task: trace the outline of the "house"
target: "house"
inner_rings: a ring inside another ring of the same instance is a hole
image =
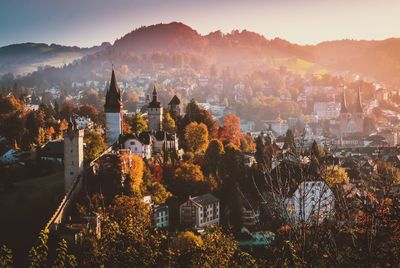
[[[173,133],[169,133],[165,131],[158,131],[154,133],[153,146],[153,151],[159,153],[163,151],[165,149],[169,151],[178,151],[179,147],[178,149],[179,144],[177,135]]]
[[[287,204],[287,209],[289,220],[295,223],[304,222],[309,222],[316,220],[319,222],[323,220],[331,217],[334,209],[334,195],[331,189],[325,182],[321,181],[305,181],[300,183],[293,193],[293,195],[286,200]]]
[[[169,225],[169,210],[167,205],[157,205],[153,207],[152,216],[152,221],[155,227],[160,228],[167,228]]]
[[[44,160],[48,160],[57,162],[62,163],[64,158],[64,140],[62,139],[56,139],[58,140],[53,140],[48,142],[41,147],[40,150],[39,154],[41,159]]]
[[[219,199],[211,194],[200,195],[202,196],[192,197],[190,195],[188,201],[180,205],[180,221],[181,225],[191,227],[198,227],[202,228],[214,224],[219,224],[219,218],[220,212]]]
[[[146,132],[142,133],[138,135],[134,134],[121,135],[119,139],[119,143],[121,148],[125,149],[129,149],[132,154],[135,154],[141,157],[146,159],[150,159],[152,155],[152,140],[150,134]]]
[[[167,205],[158,205],[153,203],[151,195],[147,195],[143,197],[143,202],[147,204],[148,204],[151,209],[151,220],[153,225],[157,228],[167,228],[169,225],[169,209]]]
[[[16,150],[12,148],[5,148],[4,150],[0,151],[0,162],[6,165],[12,164],[16,159],[15,159],[14,155],[16,152]]]

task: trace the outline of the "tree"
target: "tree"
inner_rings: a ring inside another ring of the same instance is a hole
[[[85,117],[89,117],[93,122],[97,122],[98,117],[99,113],[97,109],[92,105],[86,103],[81,106],[80,106],[78,111],[77,112],[78,115]]]
[[[151,219],[149,206],[143,202],[141,198],[132,196],[116,196],[111,205],[103,209],[101,226],[102,230],[101,238],[92,233],[87,234],[83,239],[83,253],[81,265],[85,267],[155,267],[162,254],[160,247],[166,237],[151,227]]]
[[[348,182],[348,175],[345,169],[342,168],[338,166],[329,166],[331,167],[326,167],[324,177],[325,180],[329,186],[333,186],[344,183]]]
[[[166,189],[163,184],[162,184],[158,182],[153,182],[149,188],[149,192],[151,193],[152,197],[152,201],[156,204],[163,204],[168,198],[172,196],[172,194],[166,190]]]
[[[295,142],[294,135],[291,129],[288,129],[286,133],[284,142],[283,149],[289,149],[293,152],[296,152],[296,147]]]
[[[314,140],[311,147],[311,155],[316,157],[319,160],[317,161],[321,161],[325,156],[325,152],[322,147],[318,145],[316,141]]]
[[[205,110],[200,108],[194,100],[192,99],[188,104],[186,108],[186,112],[184,117],[182,120],[182,124],[179,125],[180,129],[179,128],[180,135],[178,136],[183,137],[185,129],[188,124],[192,122],[202,123],[206,125],[208,130],[209,135],[212,139],[216,137],[217,128],[217,124],[215,120],[214,120],[209,112]]]
[[[130,188],[133,193],[141,193],[141,189],[143,182],[144,167],[144,163],[141,157],[137,155],[132,155],[130,161],[131,166],[129,171],[130,179]]]
[[[206,126],[202,123],[199,124],[195,122],[191,122],[185,129],[185,141],[187,146],[189,150],[195,153],[200,152],[204,152],[207,147],[208,143],[208,131]]]
[[[198,195],[206,192],[207,190],[206,188],[207,186],[204,179],[204,176],[199,166],[194,164],[188,163],[183,163],[175,170],[175,175],[173,181],[168,189],[174,194],[181,198],[182,200],[187,198],[190,195]]]
[[[58,246],[55,250],[54,263],[50,265],[50,260],[53,258],[49,258],[49,249],[48,245],[49,235],[49,229],[45,229],[40,232],[37,245],[33,246],[29,252],[29,263],[30,263],[29,267],[35,268],[46,267],[50,266],[53,267],[77,267],[77,261],[75,256],[68,253],[68,247],[67,242],[63,239],[58,242]]]
[[[176,131],[176,127],[175,120],[174,120],[169,112],[165,112],[163,115],[162,128],[163,130],[171,133],[175,133]]]
[[[265,149],[265,145],[264,141],[263,134],[262,134],[258,136],[256,140],[256,147],[255,158],[259,166],[261,167],[265,166],[264,153]]]
[[[101,136],[101,134],[94,130],[88,130],[90,131],[85,131],[84,138],[84,159],[87,163],[93,160],[99,156],[107,149],[107,146],[104,140],[103,136]]]
[[[240,259],[235,259],[235,254],[237,252],[237,243],[231,235],[224,234],[222,231],[216,228],[213,228],[208,230],[200,236],[193,233],[194,232],[187,231],[180,233],[173,241],[171,249],[172,253],[172,259],[173,261],[172,266],[179,267],[230,267]]]
[[[223,126],[219,128],[218,135],[220,140],[226,143],[231,143],[237,146],[240,146],[240,142],[242,137],[242,134],[240,130],[240,118],[235,115],[231,113],[223,117]]]
[[[256,149],[256,145],[254,141],[254,140],[250,134],[245,134],[244,136],[243,134],[240,140],[240,148],[242,152],[247,153],[254,153]]]
[[[44,113],[40,111],[32,111],[27,114],[26,119],[26,127],[31,138],[31,142],[38,142],[39,140],[39,129],[44,127],[45,125]]]
[[[203,172],[207,175],[212,174],[216,175],[218,164],[221,158],[224,153],[224,147],[220,140],[214,139],[212,140],[211,140],[205,152],[202,168]]]
[[[378,161],[377,164],[377,176],[380,183],[385,186],[389,186],[393,184],[400,183],[400,169],[394,167],[391,163],[382,161]]]
[[[71,101],[64,101],[62,104],[62,106],[60,112],[60,118],[63,119],[69,120],[69,119],[77,109],[76,104]]]
[[[147,122],[143,117],[141,113],[136,113],[131,119],[130,121],[131,131],[137,135],[143,132],[147,131],[148,127],[148,123]]]
[[[0,247],[0,267],[9,268],[13,267],[13,255],[11,249],[8,248],[4,245]]]

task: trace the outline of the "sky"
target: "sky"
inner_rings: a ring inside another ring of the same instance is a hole
[[[15,0],[0,0],[0,46],[16,43],[28,42],[53,43],[86,47],[100,44],[105,41],[112,43],[118,38],[140,26],[177,21],[184,23],[203,34],[218,30],[229,32],[234,29],[255,31],[270,39],[279,37],[298,44],[315,44],[326,40],[349,39],[384,39],[392,37],[400,37],[400,0],[16,0]]]

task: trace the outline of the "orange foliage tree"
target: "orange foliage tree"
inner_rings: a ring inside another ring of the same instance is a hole
[[[223,119],[223,123],[222,127],[219,128],[218,134],[219,138],[222,142],[231,143],[237,146],[240,146],[240,142],[242,137],[242,134],[240,130],[240,118],[235,115],[231,113],[228,113]]]
[[[192,122],[185,128],[185,140],[186,144],[190,151],[195,152],[204,152],[206,149],[208,145],[208,130],[206,125],[202,123]]]

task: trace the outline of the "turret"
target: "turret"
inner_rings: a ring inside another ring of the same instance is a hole
[[[64,134],[64,184],[65,194],[69,191],[72,186],[74,182],[83,170],[83,144],[84,130],[77,129],[76,124],[71,116],[67,131]]]
[[[158,99],[158,96],[157,91],[155,86],[154,85],[153,92],[153,96],[152,101],[148,104],[148,109],[149,131],[158,131],[162,130],[163,110],[163,109],[162,105]]]

